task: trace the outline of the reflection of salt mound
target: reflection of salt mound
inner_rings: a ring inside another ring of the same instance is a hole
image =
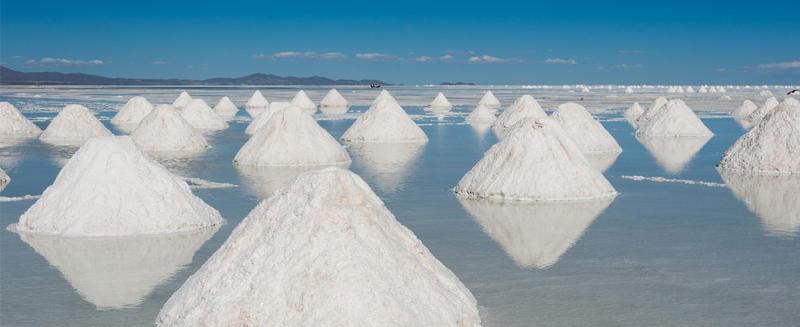
[[[188,185],[181,179],[174,176],[165,168],[142,153],[128,136],[92,138],[79,149],[57,176],[53,184],[46,189],[39,200],[21,216],[16,229],[25,232],[75,237],[86,236],[116,236],[170,233],[194,230],[222,223],[222,219],[217,211],[192,194]]]
[[[243,184],[250,192],[254,193],[257,197],[265,199],[270,197],[272,193],[292,180],[298,175],[308,171],[320,169],[322,167],[316,166],[251,166],[239,165],[235,167],[241,179]]]
[[[117,126],[122,130],[128,132],[136,128],[141,121],[145,117],[153,110],[153,105],[145,98],[141,96],[135,96],[128,101],[117,113],[112,119],[111,123]]]
[[[548,118],[527,118],[517,123],[500,143],[496,144],[485,153],[483,157],[461,180],[453,191],[460,196],[471,198],[484,198],[508,201],[546,201],[579,200],[611,197],[617,193],[609,182],[593,167],[582,154],[578,146],[555,120]]]
[[[537,101],[531,95],[524,95],[515,100],[515,101],[511,106],[501,113],[495,122],[494,127],[500,130],[510,129],[515,123],[524,118],[535,118],[548,117]]]
[[[347,153],[343,148],[327,131],[320,127],[314,118],[295,106],[291,106],[272,115],[267,124],[258,130],[255,135],[242,146],[234,159],[234,165],[275,166],[314,166],[348,164],[350,159]]]
[[[414,122],[392,96],[387,91],[385,94],[382,92],[379,98],[384,97],[376,102],[351,125],[341,138],[343,141],[352,142],[400,143],[426,143],[428,139],[424,132]]]
[[[291,104],[301,109],[305,112],[309,114],[314,114],[317,110],[317,106],[308,96],[303,90],[300,90],[294,97],[291,101]]]
[[[168,326],[228,326],[243,325],[266,326],[332,326],[349,325],[355,322],[377,326],[414,325],[427,326],[476,326],[480,324],[476,301],[455,275],[436,259],[412,232],[399,223],[381,201],[357,175],[339,168],[330,168],[302,174],[258,205],[235,229],[227,241],[208,260],[163,306],[155,325]]]
[[[636,136],[637,139],[656,160],[657,164],[670,174],[679,174],[693,158],[711,138],[711,136],[701,137],[678,138],[670,137],[646,137]]]
[[[192,98],[187,92],[183,91],[180,94],[173,103],[172,106],[177,109],[179,110],[186,106],[192,99]]]
[[[260,91],[256,90],[245,105],[246,112],[253,118],[255,118],[263,112],[268,109],[269,103],[265,97],[264,97]]]
[[[80,145],[90,138],[104,136],[111,136],[112,134],[86,107],[79,105],[67,105],[51,122],[45,130],[39,137],[42,142],[61,145]]]
[[[561,126],[577,145],[580,150],[584,153],[617,153],[622,152],[622,149],[610,133],[605,129],[601,123],[595,120],[592,116],[582,105],[574,103],[566,103],[558,106],[557,110],[553,113],[552,118],[561,124]]]
[[[495,122],[497,118],[494,116],[494,111],[488,108],[484,104],[479,104],[466,118],[465,116],[465,121],[472,122],[482,123],[486,123],[490,124]]]
[[[601,172],[604,172],[610,168],[615,162],[619,156],[621,152],[612,152],[610,153],[589,153],[585,154],[585,157],[594,168]]]
[[[768,176],[729,172],[724,170],[720,172],[723,179],[735,196],[747,206],[749,210],[756,214],[761,220],[764,229],[769,233],[781,236],[796,236],[800,230],[800,191],[800,179],[796,176]]]
[[[83,299],[101,309],[120,309],[141,305],[144,300],[158,285],[162,284],[191,263],[195,252],[217,231],[217,226],[186,234],[162,235],[152,235],[132,237],[109,237],[69,238],[21,233],[20,238],[62,273],[64,277]]]
[[[265,126],[272,116],[277,112],[292,105],[288,102],[271,102],[268,110],[264,111],[260,114],[254,119],[250,123],[245,130],[246,135],[252,135],[256,133],[259,129]]]
[[[643,112],[639,117],[636,122],[637,126],[642,126],[651,120],[659,111],[665,107],[668,102],[667,98],[661,97],[657,97],[653,102],[648,109]]]
[[[752,172],[771,174],[800,174],[800,107],[790,106],[783,104],[771,111],[751,130],[736,141],[725,153],[719,165],[721,170]]]
[[[229,97],[223,96],[218,102],[213,109],[216,114],[225,119],[230,119],[236,116],[238,109],[236,105],[231,101]]]
[[[627,121],[635,126],[637,120],[644,112],[643,108],[640,106],[638,102],[634,102],[624,113],[624,117],[625,117]]]
[[[751,115],[758,107],[753,102],[749,100],[745,100],[737,109],[732,112],[732,116],[737,117],[747,117]]]
[[[29,120],[23,115],[11,104],[7,102],[0,102],[0,137],[35,137],[41,133],[41,129]]]
[[[698,137],[711,136],[713,134],[687,105],[681,99],[674,99],[669,101],[665,107],[657,112],[654,116],[643,125],[640,124],[636,131],[636,135],[645,136],[670,137]]]
[[[331,89],[326,95],[320,102],[320,109],[323,113],[328,114],[342,114],[346,113],[349,107],[349,102],[335,89]]]
[[[739,126],[743,129],[746,130],[752,127],[752,123],[749,119],[743,118],[734,118],[734,119]]]
[[[200,130],[222,130],[228,128],[228,124],[224,121],[226,120],[220,116],[202,99],[192,99],[183,109],[181,112],[181,116],[193,127]]]
[[[2,168],[0,168],[0,191],[3,191],[8,184],[9,184],[11,180],[10,178]]]
[[[750,120],[756,124],[765,116],[776,107],[780,104],[775,97],[770,97],[765,101],[763,105],[762,105],[752,112],[750,116]]]
[[[596,217],[600,215],[612,202],[614,198],[608,198],[599,200],[562,203],[518,204],[503,204],[482,200],[459,199],[460,203],[468,213],[478,221],[488,235],[500,244],[508,255],[520,266],[528,268],[544,269],[553,265],[577,242]]]
[[[495,109],[500,107],[501,105],[500,101],[496,98],[492,92],[487,90],[481,99],[480,98],[479,104],[481,104],[490,109]]]
[[[444,95],[442,92],[439,92],[435,98],[430,104],[429,106],[431,110],[436,111],[447,111],[451,110],[453,106],[449,101]]]
[[[348,149],[352,155],[355,164],[359,167],[363,177],[369,181],[372,181],[374,185],[384,193],[395,193],[403,189],[426,145],[425,143],[384,143],[380,144],[372,143],[352,143]]]
[[[136,129],[131,135],[134,142],[142,149],[149,152],[196,152],[204,150],[209,146],[202,134],[198,132],[187,122],[180,115],[172,106],[166,105],[159,105],[146,117],[142,121]]]

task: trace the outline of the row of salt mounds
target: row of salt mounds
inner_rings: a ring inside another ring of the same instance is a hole
[[[0,167],[0,191],[3,191],[8,184],[9,184],[11,180],[9,176],[10,175],[7,175],[5,171]]]
[[[428,137],[424,132],[408,115],[393,96],[388,91],[383,90],[375,100],[368,110],[358,117],[348,130],[342,135],[341,140],[349,142],[401,143],[424,143],[428,142]]]
[[[350,325],[393,326],[480,326],[480,319],[476,301],[470,292],[449,269],[436,259],[414,234],[397,220],[365,182],[355,174],[340,168],[329,168],[302,174],[257,206],[235,229],[223,245],[170,298],[161,309],[156,321],[156,326],[345,326]]]
[[[757,105],[750,100],[744,100],[742,104],[736,109],[733,111],[731,115],[735,117],[747,117],[751,115],[758,107]]]
[[[342,114],[346,113],[350,105],[348,101],[334,88],[330,90],[326,95],[320,102],[320,109],[323,113],[328,114]]]
[[[296,106],[290,106],[272,115],[267,124],[258,130],[254,136],[244,144],[234,158],[234,165],[257,166],[309,166],[342,165],[350,164],[351,160],[346,151],[327,131],[320,127],[314,118]]]
[[[192,99],[183,109],[181,112],[181,116],[193,127],[200,130],[214,131],[227,129],[229,126],[223,117],[219,116],[203,99]]]
[[[429,105],[429,109],[432,111],[441,112],[447,112],[451,110],[453,106],[445,96],[442,92],[438,92],[437,96],[434,99]]]
[[[531,95],[524,95],[515,100],[515,101],[511,106],[501,113],[495,122],[493,127],[501,131],[511,128],[515,124],[523,118],[534,118],[547,117],[547,115],[537,101]]]
[[[152,104],[145,98],[141,96],[135,96],[130,99],[117,113],[110,122],[126,132],[134,130],[138,125],[154,108]]]
[[[236,116],[239,110],[237,106],[231,101],[229,97],[223,96],[213,108],[214,112],[221,117],[227,120],[229,120]]]
[[[7,102],[0,102],[0,137],[36,137],[42,132],[41,129],[23,115],[11,104]]]
[[[187,122],[183,119],[176,109],[169,105],[159,105],[146,117],[142,121],[131,136],[135,143],[142,149],[149,152],[185,152],[190,153],[202,151],[210,147],[203,135],[197,131]]]
[[[775,108],[780,104],[775,97],[771,97],[767,99],[766,98],[765,102],[750,114],[749,118],[752,122],[756,124],[768,113]]]
[[[187,92],[183,91],[182,91],[173,103],[172,106],[178,110],[180,110],[179,111],[189,103],[192,99],[192,98]]]
[[[112,134],[87,108],[81,105],[67,105],[58,114],[39,137],[42,142],[59,145],[80,145],[92,137],[111,136]]]
[[[612,135],[605,129],[601,123],[594,119],[590,113],[580,104],[570,102],[559,105],[551,117],[558,122],[566,132],[578,146],[581,151],[586,154],[603,153],[619,153],[623,150]]]
[[[665,97],[657,97],[651,104],[636,120],[636,124],[639,126],[646,124],[658,112],[669,102]]]
[[[635,124],[639,117],[644,113],[644,109],[642,108],[638,102],[634,102],[623,114],[626,119],[630,122]]]
[[[520,121],[510,130],[502,141],[488,150],[483,157],[460,181],[453,191],[458,195],[467,198],[481,198],[500,201],[563,201],[597,199],[615,196],[616,191],[600,172],[596,170],[584,156],[578,146],[555,119],[546,118],[527,118]]]
[[[638,127],[636,131],[636,136],[649,137],[699,137],[712,136],[713,134],[687,105],[681,99],[672,99],[661,109],[657,111],[647,123]]]
[[[263,112],[250,122],[245,130],[245,134],[250,135],[254,135],[260,129],[267,124],[267,123],[274,114],[293,105],[288,102],[271,102],[267,110]]]
[[[193,194],[185,181],[172,175],[167,169],[143,153],[128,136],[90,138],[74,155],[58,175],[53,184],[46,189],[39,200],[22,215],[15,227],[17,231],[70,237],[87,236],[119,236],[183,232],[220,224],[224,221],[218,212]]]
[[[500,101],[499,101],[491,91],[487,90],[482,97],[479,102],[479,104],[483,104],[486,108],[491,109],[496,109],[500,107],[501,105]]]
[[[269,106],[269,102],[258,89],[253,94],[249,99],[245,105],[245,109],[248,114],[253,118],[255,118],[262,113],[267,110]]]
[[[317,111],[317,106],[308,96],[303,90],[299,90],[296,94],[291,101],[291,104],[301,109],[305,112],[312,115]]]
[[[495,122],[497,118],[494,116],[494,111],[482,104],[478,104],[474,110],[467,116],[465,117],[465,121],[469,122],[480,123],[485,123],[490,124]]]
[[[753,129],[738,139],[725,153],[719,165],[721,170],[743,172],[749,172],[765,174],[800,174],[800,107],[783,103],[767,114]]]

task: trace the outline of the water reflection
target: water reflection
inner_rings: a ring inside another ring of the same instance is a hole
[[[599,215],[613,202],[614,198],[599,200],[575,202],[561,202],[526,204],[513,203],[507,204],[498,203],[482,200],[459,199],[462,207],[480,224],[488,235],[502,246],[507,254],[519,265],[523,267],[540,269],[547,268],[558,262],[561,256],[577,242],[593,221]]]
[[[743,129],[746,130],[750,129],[753,125],[751,121],[749,119],[739,118],[734,118],[734,119],[739,126]]]
[[[320,106],[319,108],[322,113],[326,115],[341,115],[347,113],[349,106]]]
[[[59,270],[64,277],[83,299],[101,309],[117,309],[139,306],[156,286],[160,285],[190,264],[196,251],[219,230],[219,225],[192,233],[129,237],[114,237],[70,238],[19,233],[20,239],[30,246],[52,266]]]
[[[783,175],[783,176],[754,175],[743,173],[737,173],[723,171],[719,173],[736,198],[745,204],[751,212],[758,216],[761,221],[764,230],[770,235],[796,237],[800,231],[800,176]]]
[[[408,178],[413,172],[414,167],[416,167],[419,158],[425,149],[426,143],[354,143],[349,145],[348,149],[354,162],[360,169],[362,177],[371,182],[380,190],[385,193],[393,194],[403,189]]]
[[[259,198],[265,199],[271,196],[273,192],[290,181],[298,175],[304,172],[322,169],[327,166],[280,166],[272,167],[250,166],[238,166],[237,164],[236,169],[245,187]]]
[[[483,139],[486,135],[491,129],[492,125],[492,123],[479,122],[471,121],[466,122],[468,123],[476,134],[478,138],[479,139]]]
[[[645,137],[636,136],[636,138],[656,160],[659,166],[663,168],[667,173],[675,175],[681,173],[686,166],[711,138],[713,136],[697,137]]]
[[[37,138],[27,138],[14,137],[10,138],[0,138],[0,166],[6,170],[17,168],[24,155],[25,150],[29,147],[30,143],[34,142]]]

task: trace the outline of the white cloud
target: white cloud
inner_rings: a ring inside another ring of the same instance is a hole
[[[620,69],[629,69],[640,68],[643,66],[640,64],[631,64],[621,63],[623,64],[618,64],[614,66],[615,68]]]
[[[577,64],[576,60],[572,59],[553,58],[549,58],[544,61],[544,62],[548,64],[570,65],[572,65]]]
[[[451,61],[454,57],[454,56],[450,54],[446,54],[438,57],[425,56],[421,56],[414,58],[415,61],[420,62],[444,62]]]
[[[151,62],[151,64],[156,65],[164,65],[168,64],[168,62],[164,60],[155,60]]]
[[[758,68],[763,69],[800,69],[800,60],[795,60],[797,61],[781,62],[772,63],[760,64],[759,63]]]
[[[415,61],[420,62],[429,62],[433,60],[434,58],[427,56],[420,56],[415,58]]]
[[[438,58],[441,60],[444,61],[449,61],[453,59],[455,57],[451,54],[446,54]]]
[[[469,57],[467,62],[472,64],[489,63],[504,63],[510,61],[507,59],[501,58],[488,55],[481,55],[479,56],[473,56]]]
[[[321,53],[312,51],[298,52],[300,51],[283,51],[270,54],[259,54],[253,55],[253,58],[259,60],[282,59],[298,59],[321,60],[335,60],[347,58],[344,54],[337,52],[325,52]]]
[[[371,61],[390,60],[396,59],[394,56],[386,54],[374,52],[370,52],[372,53],[358,53],[354,56],[358,59]]]
[[[26,61],[26,65],[37,65],[60,66],[69,66],[92,65],[103,65],[106,63],[103,61],[98,59],[86,60],[77,60],[60,58],[44,57],[38,60],[32,59]]]

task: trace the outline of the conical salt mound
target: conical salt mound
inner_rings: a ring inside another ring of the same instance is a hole
[[[616,192],[611,184],[586,159],[577,145],[556,121],[550,118],[527,118],[520,121],[509,131],[504,139],[490,148],[479,162],[463,177],[454,190],[457,195],[468,198],[482,198],[501,201],[553,201],[597,199],[614,196]]]
[[[46,189],[39,200],[22,215],[16,226],[16,231],[72,237],[89,236],[119,236],[183,232],[220,224],[223,220],[218,212],[193,194],[185,181],[174,176],[164,167],[144,154],[128,136],[91,138],[77,151],[58,175],[52,185]]]
[[[548,117],[537,101],[531,95],[525,95],[518,98],[509,108],[502,112],[495,122],[494,127],[500,129],[509,129],[520,120],[524,118],[535,118]]]
[[[449,111],[453,106],[445,96],[442,92],[439,92],[435,98],[430,104],[429,106],[431,110],[438,111]]]
[[[156,326],[342,326],[355,325],[382,326],[480,326],[476,301],[470,292],[447,267],[440,263],[409,229],[401,225],[361,178],[342,168],[328,168],[302,174],[260,204],[237,226],[228,239],[170,298],[161,309],[156,321]]]
[[[320,104],[320,109],[323,113],[330,114],[341,114],[346,113],[349,106],[348,101],[335,89],[331,89],[321,101]]]
[[[218,102],[213,109],[216,114],[225,119],[231,119],[236,116],[239,110],[237,106],[231,101],[229,97],[223,96]]]
[[[695,91],[693,87],[691,86],[687,86],[685,90],[686,93],[695,93]]]
[[[668,101],[665,97],[657,97],[653,102],[648,109],[643,112],[639,117],[635,123],[639,126],[643,126],[653,118],[660,110],[664,109]]]
[[[304,111],[309,114],[313,114],[317,111],[317,107],[311,99],[307,95],[303,90],[300,90],[294,97],[291,101],[292,105],[296,106]]]
[[[253,137],[244,144],[234,158],[234,165],[269,166],[308,166],[345,165],[350,163],[350,157],[344,149],[327,131],[320,127],[314,118],[295,106],[290,106],[272,115],[266,125],[259,129]]]
[[[256,90],[245,105],[246,112],[253,118],[256,118],[260,114],[268,109],[269,103],[260,91]]]
[[[681,99],[674,99],[669,101],[665,107],[657,112],[645,125],[640,125],[635,134],[641,136],[670,137],[702,137],[714,135],[687,105]]]
[[[757,105],[750,100],[745,100],[737,109],[732,112],[732,116],[737,117],[747,117],[749,116],[758,108]]]
[[[775,108],[780,104],[775,97],[770,97],[765,101],[763,105],[759,107],[751,113],[749,117],[752,122],[756,124],[771,111]]]
[[[61,145],[81,145],[87,140],[93,137],[106,136],[111,136],[112,134],[86,107],[79,105],[67,105],[51,122],[45,130],[39,137],[42,142]]]
[[[193,127],[200,130],[222,130],[228,128],[228,124],[224,121],[226,120],[220,116],[202,99],[192,99],[183,109],[181,112],[181,116]]]
[[[41,129],[29,120],[23,115],[11,104],[7,102],[0,102],[0,137],[34,137],[38,135],[42,132]]]
[[[634,92],[634,91],[632,87],[629,86],[625,88],[624,93],[629,94],[635,93]]]
[[[708,93],[708,90],[706,86],[701,86],[698,91],[698,93]]]
[[[273,102],[269,104],[269,109],[265,111],[260,114],[254,119],[250,123],[245,130],[246,135],[253,135],[261,128],[266,125],[269,120],[275,113],[292,105],[288,102]]]
[[[11,179],[1,167],[0,170],[0,191],[3,191],[7,185],[11,182]]]
[[[387,93],[379,102],[375,103],[353,123],[343,135],[340,140],[350,142],[402,143],[425,143],[429,140],[422,130],[407,114],[394,98]]]
[[[372,106],[376,105],[377,104],[382,101],[387,100],[394,102],[400,105],[398,101],[391,94],[391,93],[384,89],[379,94],[373,101],[371,105]]]
[[[169,105],[159,105],[146,117],[142,121],[130,136],[134,142],[142,149],[149,152],[196,152],[201,151],[209,147],[209,146],[202,134],[197,131],[183,119],[176,109]]]
[[[186,106],[192,99],[192,98],[187,92],[183,91],[182,91],[178,97],[174,101],[172,105],[175,108],[179,110]]]
[[[631,123],[635,125],[639,117],[644,113],[644,109],[640,106],[638,102],[634,102],[624,113],[624,117]]]
[[[592,116],[582,105],[574,103],[566,103],[558,106],[557,110],[552,114],[552,118],[560,123],[562,127],[578,146],[584,154],[595,153],[617,153],[622,152],[622,149],[610,133],[604,128],[602,124],[593,118]]]
[[[484,104],[479,104],[465,119],[466,121],[471,122],[487,123],[488,124],[494,123],[497,119],[494,114],[494,111],[488,108]]]
[[[800,233],[800,191],[800,175],[764,175],[732,172],[723,170],[719,172],[723,180],[728,186],[736,198],[745,204],[749,210],[755,214],[761,221],[762,227],[768,234],[783,237],[797,237]]]
[[[118,112],[112,119],[111,123],[115,125],[125,132],[130,131],[136,128],[143,118],[149,114],[153,109],[153,105],[145,98],[141,96],[135,96],[128,101]]]
[[[498,100],[492,92],[487,90],[481,99],[480,98],[479,104],[481,104],[490,109],[496,109],[500,107],[501,105],[500,101]]]
[[[800,174],[800,107],[781,104],[769,113],[751,130],[736,141],[725,153],[719,165],[720,170],[747,172],[766,174]]]

